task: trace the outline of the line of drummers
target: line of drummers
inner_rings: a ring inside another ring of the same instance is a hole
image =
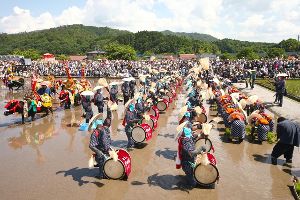
[[[191,73],[184,81],[184,86],[187,98],[179,112],[179,124],[177,128],[177,135],[176,140],[178,149],[175,161],[177,170],[182,168],[186,175],[187,181],[187,187],[193,188],[198,186],[214,188],[219,179],[219,173],[216,159],[213,154],[214,148],[211,141],[208,137],[213,126],[212,122],[207,122],[207,117],[206,110],[203,105],[203,101],[206,97],[208,92],[208,84],[203,80],[207,78],[208,72],[205,77],[200,74]],[[152,136],[152,132],[156,127],[159,114],[167,109],[169,104],[176,98],[176,94],[178,88],[183,82],[181,78],[175,75],[172,83],[172,77],[166,76],[155,83],[148,84],[140,77],[141,88],[149,88],[145,94],[145,90],[125,104],[125,117],[123,123],[128,140],[127,149],[149,140]],[[108,109],[108,113],[105,121],[93,118],[89,124],[88,129],[93,131],[90,142],[90,149],[96,153],[90,158],[89,165],[92,167],[96,162],[99,167],[99,178],[120,179],[127,179],[131,170],[131,157],[125,149],[113,150],[110,145],[109,129],[110,123],[110,109]],[[140,112],[139,107],[145,106],[144,112]]]
[[[179,72],[174,72],[170,73],[165,73],[163,77],[156,74],[143,75],[139,77],[139,84],[137,87],[137,92],[131,92],[130,85],[135,80],[132,78],[124,78],[121,86],[121,90],[123,94],[123,100],[119,95],[116,99],[109,97],[104,97],[104,101],[107,106],[107,112],[105,118],[99,110],[99,114],[92,116],[88,109],[85,109],[85,116],[89,115],[85,123],[81,124],[79,129],[91,131],[91,135],[89,147],[94,152],[89,161],[89,167],[99,167],[99,174],[96,178],[103,179],[118,179],[125,180],[128,178],[131,171],[131,158],[128,152],[129,151],[136,147],[144,147],[144,143],[150,141],[153,136],[154,130],[157,128],[160,115],[165,113],[171,103],[176,100],[179,87],[181,86],[183,81]],[[124,127],[128,141],[126,149],[120,148],[113,148],[111,145],[110,131],[112,112],[117,110],[119,101],[124,101],[124,111],[125,115],[122,124]],[[94,97],[94,102],[97,102],[97,93],[105,95],[102,90],[108,86],[107,82],[103,79],[99,79],[98,84],[94,89],[96,93]],[[89,95],[83,94],[83,103],[87,99]]]

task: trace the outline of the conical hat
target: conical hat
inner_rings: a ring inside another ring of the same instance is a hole
[[[184,106],[180,109],[179,116],[182,117],[183,117],[186,112],[187,112],[188,108],[187,104],[186,106]]]
[[[247,101],[244,99],[241,99],[239,103],[239,104],[243,110],[246,106],[247,104]]]
[[[98,84],[101,86],[108,87],[108,84],[106,79],[105,78],[101,78],[98,80]]]
[[[93,116],[90,121],[88,125],[88,130],[91,131],[92,129],[92,127],[93,125],[96,120],[101,119],[103,118],[103,114],[101,113],[98,114]]]
[[[258,99],[258,96],[257,95],[254,95],[250,96],[247,100],[247,105],[251,105],[255,103]]]
[[[258,111],[254,111],[248,118],[247,120],[250,125],[253,118],[256,118],[260,119],[263,117],[261,115],[256,112]]]

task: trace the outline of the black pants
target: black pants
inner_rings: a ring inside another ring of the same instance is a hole
[[[283,95],[280,91],[280,93],[278,93],[278,97],[279,105],[282,106],[283,102]]]
[[[277,158],[281,156],[282,155],[284,155],[284,157],[287,161],[288,160],[292,159],[293,155],[294,147],[293,145],[280,143],[279,142],[274,146],[271,156]]]
[[[124,106],[129,100],[129,96],[124,96]]]
[[[251,79],[250,85],[252,89],[254,88],[255,80],[256,79]]]

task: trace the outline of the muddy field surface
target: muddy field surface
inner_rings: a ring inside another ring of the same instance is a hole
[[[183,106],[184,96],[183,91],[178,90],[178,99],[170,105],[169,109],[159,118],[158,127],[155,131],[152,139],[142,148],[130,151],[132,162],[132,171],[127,181],[100,180],[94,177],[99,169],[88,169],[88,162],[91,152],[88,147],[90,135],[88,132],[80,132],[77,127],[70,127],[70,124],[81,123],[82,107],[71,108],[71,110],[64,110],[54,103],[55,110],[54,114],[44,117],[39,115],[35,122],[27,121],[25,125],[20,124],[21,119],[19,115],[11,115],[7,117],[3,115],[5,102],[11,99],[22,99],[24,91],[16,91],[12,93],[2,87],[0,94],[0,172],[1,176],[0,183],[0,189],[1,199],[146,199],[220,199],[224,200],[231,199],[293,199],[289,187],[291,183],[291,174],[300,176],[299,167],[300,162],[298,148],[294,153],[293,166],[283,166],[284,160],[279,160],[279,166],[271,166],[269,156],[274,146],[266,143],[262,145],[251,143],[247,140],[240,144],[228,143],[224,133],[224,126],[220,118],[216,116],[216,111],[209,110],[209,105],[205,104],[210,119],[214,119],[216,125],[211,132],[210,137],[216,150],[215,155],[217,159],[220,176],[220,180],[215,189],[196,188],[192,190],[187,189],[183,171],[175,168],[174,158],[176,154],[177,144],[175,140],[179,109]],[[111,129],[111,134],[114,146],[120,148],[126,146],[127,142],[124,128],[121,124],[124,116],[124,106],[120,105],[118,111],[113,113],[113,123]],[[93,107],[95,114],[97,109]]]

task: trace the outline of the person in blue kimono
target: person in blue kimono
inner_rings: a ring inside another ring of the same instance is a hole
[[[134,147],[134,143],[132,139],[132,134],[131,136],[132,129],[140,119],[138,119],[137,112],[136,112],[134,103],[130,103],[130,104],[126,112],[125,117],[125,124],[126,122],[125,128],[125,132],[128,140],[127,147],[129,149]]]
[[[96,161],[99,168],[99,175],[96,176],[96,178],[102,179],[106,178],[103,171],[103,166],[106,160],[109,156],[109,151],[111,148],[111,140],[110,131],[109,129],[111,125],[111,117],[112,115],[110,110],[108,107],[107,112],[107,116],[105,120],[104,121],[100,119],[95,121],[93,125],[94,130],[92,134],[91,134],[89,147],[96,155]]]

